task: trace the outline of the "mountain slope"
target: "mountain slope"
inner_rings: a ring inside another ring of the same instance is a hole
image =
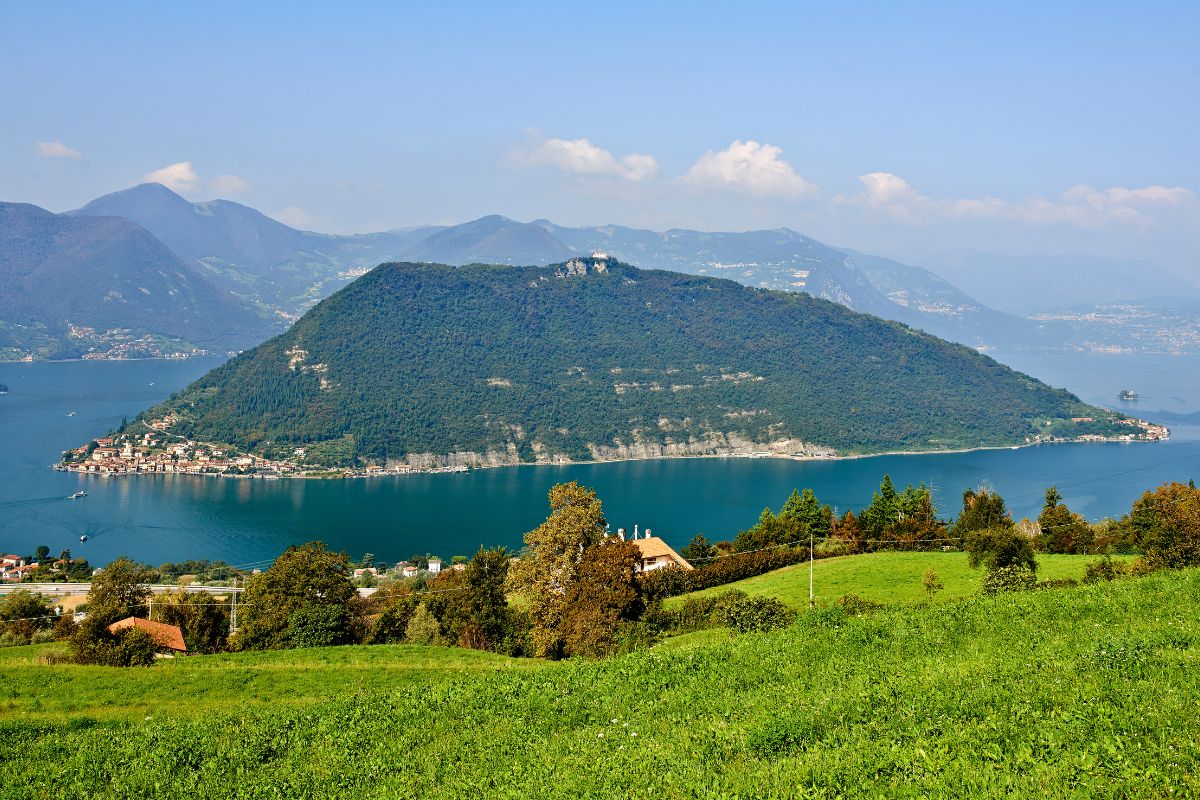
[[[359,462],[404,462],[421,466],[764,452],[807,455],[1018,444],[1044,433],[1071,434],[1111,430],[1112,416],[968,349],[807,295],[749,289],[731,281],[637,268],[591,257],[548,268],[384,264],[315,307],[285,333],[213,371],[144,418],[178,414],[177,434],[282,456],[302,445],[340,440]],[[1096,417],[1095,424],[1073,424],[1070,417]]]
[[[672,229],[661,233],[615,226],[584,228],[566,228],[541,220],[543,227],[580,252],[604,251],[615,258],[649,268],[728,278],[755,287],[807,292],[813,296],[837,302],[859,311],[890,317],[896,312],[891,302],[877,290],[847,255],[810,238],[785,228],[742,232],[704,232],[682,229]]]
[[[226,200],[192,203],[158,183],[144,184],[98,198],[70,214],[77,216],[115,216],[129,219],[143,226],[184,259],[200,264],[219,285],[258,304],[292,313],[300,312],[350,280],[354,273],[396,256],[437,229],[425,228],[350,236],[335,236],[296,230],[244,205]]]
[[[422,241],[404,252],[403,256],[406,260],[458,265],[477,263],[540,265],[564,261],[577,253],[541,226],[531,223],[519,223],[501,216],[494,215],[434,232]]]
[[[0,318],[13,330],[40,331],[44,339],[61,343],[53,355],[68,355],[67,325],[91,327],[100,331],[119,328],[181,340],[208,349],[239,349],[258,343],[278,329],[241,301],[219,290],[149,233],[128,220],[109,217],[72,218],[26,204],[0,203]]]

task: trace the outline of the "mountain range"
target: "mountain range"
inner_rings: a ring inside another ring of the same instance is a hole
[[[325,235],[295,230],[243,205],[222,199],[194,204],[158,184],[144,184],[91,201],[71,215],[107,215],[127,218],[146,228],[178,254],[198,265],[219,285],[258,305],[289,315],[297,315],[357,275],[383,261],[396,260],[464,265],[474,263],[543,265],[600,251],[639,266],[730,278],[751,286],[806,292],[866,313],[905,322],[970,345],[998,343],[988,337],[999,321],[1005,345],[1022,338],[1022,325],[965,296],[952,307],[928,299],[931,290],[953,295],[954,289],[929,271],[880,259],[869,273],[856,263],[862,256],[833,248],[789,229],[726,233],[673,229],[661,232],[617,226],[564,227],[543,219],[525,223],[494,215],[454,226],[430,226],[359,235]],[[898,285],[902,303],[889,295]]]
[[[0,203],[0,351],[13,355],[37,354],[41,357],[70,357],[86,354],[89,339],[119,329],[113,336],[127,342],[146,335],[172,341],[141,344],[175,351],[196,348],[224,351],[247,348],[281,328],[244,302],[212,285],[198,270],[137,224],[117,217],[73,217],[55,214],[29,204]]]
[[[283,459],[304,448],[309,463],[451,466],[756,453],[809,456],[1021,444],[1048,435],[1104,434],[1122,428],[1116,417],[960,345],[805,294],[750,288],[730,280],[635,267],[599,256],[543,267],[383,264],[314,307],[284,333],[218,367],[141,420],[170,419],[175,434]]]
[[[726,277],[750,286],[806,293],[977,348],[1024,348],[1151,349],[1188,352],[1200,349],[1200,331],[1178,332],[1178,316],[1152,304],[1119,313],[1072,308],[1061,313],[1011,313],[998,310],[959,288],[958,278],[1013,307],[1064,308],[1068,297],[1092,297],[1040,279],[1033,265],[1022,280],[1012,280],[1000,262],[971,270],[967,259],[946,267],[956,278],[953,284],[929,269],[820,242],[786,228],[735,233],[674,229],[660,232],[619,226],[565,227],[544,219],[520,222],[494,215],[452,226],[427,226],[356,235],[321,234],[294,229],[242,204],[224,200],[194,203],[154,182],[105,195],[63,216],[79,220],[116,217],[132,223],[172,253],[174,272],[211,286],[221,298],[210,305],[216,311],[205,319],[209,333],[229,327],[229,341],[256,343],[243,323],[224,324],[229,306],[250,304],[279,323],[293,320],[324,298],[383,261],[543,265],[602,251],[629,263],[692,274]],[[63,311],[48,307],[14,322],[0,313],[0,358],[63,356],[79,346],[50,331],[62,329]],[[183,319],[169,302],[158,308],[154,297],[108,317],[114,327],[146,329],[173,338]],[[1100,296],[1125,303],[1145,294],[1135,278],[1110,263]],[[87,272],[93,254],[75,248],[76,270]],[[127,280],[135,280],[142,255],[110,263],[131,265]],[[1144,287],[1167,288],[1166,280],[1153,279]],[[0,236],[0,248],[14,246]]]

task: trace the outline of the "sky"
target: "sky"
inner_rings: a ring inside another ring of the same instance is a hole
[[[158,180],[196,201],[222,197],[243,202],[295,226],[332,233],[463,222],[490,213],[570,225],[599,224],[732,230],[787,226],[831,244],[914,260],[950,251],[1081,254],[1152,261],[1182,276],[1200,274],[1200,2],[1109,3],[514,3],[374,4],[175,3],[69,4],[6,3],[0,30],[0,200],[30,202],[58,212],[145,180]]]

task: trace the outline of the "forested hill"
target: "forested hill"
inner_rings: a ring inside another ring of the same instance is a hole
[[[176,433],[270,455],[289,455],[296,446],[328,443],[310,452],[339,452],[360,464],[404,461],[420,466],[762,452],[783,454],[858,453],[1017,444],[1048,433],[1065,436],[1112,431],[1115,417],[966,348],[808,295],[748,288],[732,281],[636,268],[618,262],[588,258],[550,267],[466,266],[395,263],[382,265],[317,305],[285,333],[215,369],[145,418],[177,412]],[[1071,423],[1071,417],[1095,417],[1095,422]]]

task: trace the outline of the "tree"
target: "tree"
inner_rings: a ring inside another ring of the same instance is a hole
[[[80,623],[71,638],[72,655],[77,662],[82,663],[116,666],[146,665],[152,663],[156,646],[150,637],[138,629],[127,629],[114,634],[109,632],[108,625],[130,616],[147,616],[151,591],[148,585],[156,574],[153,570],[122,556],[111,562],[93,578],[88,597],[88,610],[86,618]]]
[[[1176,568],[1200,565],[1200,490],[1189,484],[1172,482],[1162,485],[1152,492],[1146,492],[1134,503],[1129,522],[1134,542],[1143,549],[1150,564],[1156,568]]]
[[[780,517],[789,520],[796,520],[805,524],[812,535],[820,539],[828,538],[832,532],[832,508],[828,505],[821,505],[811,488],[805,488],[802,493],[794,490],[786,502],[780,513]]]
[[[40,545],[35,549],[34,561],[41,563],[46,561],[48,559],[50,552],[50,548],[45,545]]]
[[[405,641],[412,644],[432,646],[443,646],[445,642],[438,622],[425,603],[421,603],[416,609],[406,628]]]
[[[786,518],[774,514],[770,508],[764,508],[756,525],[739,533],[733,541],[733,552],[742,552],[755,551],[777,546],[807,542],[809,536],[807,524],[795,517]]]
[[[392,590],[386,588],[372,596],[371,600],[386,603],[381,612],[372,622],[367,642],[373,644],[400,643],[404,641],[408,624],[420,603],[418,596],[404,585]]]
[[[683,548],[680,553],[687,561],[691,562],[695,565],[711,559],[716,555],[716,549],[707,537],[702,533],[697,533],[691,539],[688,545]]]
[[[641,551],[635,542],[607,539],[586,548],[580,561],[577,576],[567,593],[562,628],[566,654],[596,657],[612,654],[617,648],[619,631],[624,624],[635,622],[644,610],[641,588],[636,578]]]
[[[942,583],[935,568],[931,566],[923,572],[922,583],[924,588],[930,600],[940,591],[945,587]]]
[[[375,567],[375,557],[373,553],[367,552],[363,556],[360,562],[360,567],[365,569]]]
[[[966,537],[964,548],[967,552],[969,564],[972,568],[984,567],[989,573],[997,570],[1015,566],[1023,568],[1034,574],[1038,568],[1031,540],[1017,531],[1011,526],[972,531]]]
[[[1012,527],[1013,522],[1006,508],[1002,496],[986,488],[981,488],[977,491],[969,489],[963,493],[963,507],[954,525],[954,535],[964,537],[972,531],[981,531],[995,528]]]
[[[865,538],[878,540],[885,538],[886,528],[898,519],[897,495],[890,475],[885,474],[878,491],[873,493],[872,502],[862,510],[858,517],[859,526],[865,534]]]
[[[14,637],[28,642],[37,631],[51,628],[55,621],[53,608],[49,600],[42,596],[24,589],[18,589],[0,597],[0,633],[10,634]]]
[[[1047,489],[1043,508],[1038,518],[1039,530],[1036,541],[1039,551],[1050,553],[1072,553],[1081,554],[1091,552],[1095,539],[1094,533],[1091,527],[1083,517],[1070,511],[1068,507],[1061,502],[1061,496],[1054,486]]]
[[[477,649],[493,649],[504,636],[508,625],[508,605],[505,587],[509,570],[510,558],[504,546],[489,550],[481,547],[464,569],[465,600],[471,623],[472,635],[467,637],[466,644]]]
[[[230,620],[229,604],[206,592],[189,592],[181,588],[156,597],[153,609],[155,620],[180,627],[189,653],[196,654],[206,654],[222,652],[227,650]]]
[[[121,557],[111,562],[93,577],[88,597],[88,620],[100,616],[112,617],[104,625],[129,616],[145,616],[148,609],[147,602],[151,595],[149,586],[156,574],[152,569],[125,557]]]
[[[351,639],[347,617],[348,613],[344,606],[307,604],[299,607],[288,617],[287,634],[289,646],[300,648],[325,647],[349,643]]]
[[[850,509],[835,523],[833,536],[837,539],[844,542],[856,552],[863,552],[867,547],[866,536],[858,522],[857,518]]]
[[[567,593],[577,578],[580,560],[585,550],[603,539],[606,524],[601,503],[594,492],[573,481],[553,486],[548,495],[551,512],[546,521],[524,536],[528,552],[515,563],[510,572],[512,589],[525,597],[533,626],[532,635],[535,653],[540,656],[557,657],[563,653],[562,625]]]
[[[345,628],[346,638],[350,637],[350,603],[357,593],[349,578],[349,562],[346,554],[329,552],[321,542],[312,542],[304,545],[289,547],[267,570],[250,578],[239,601],[244,621],[232,640],[233,649],[279,649],[293,646],[289,630],[294,614],[303,608],[329,606],[346,611],[340,618]],[[307,624],[308,617],[295,617],[297,624]]]

